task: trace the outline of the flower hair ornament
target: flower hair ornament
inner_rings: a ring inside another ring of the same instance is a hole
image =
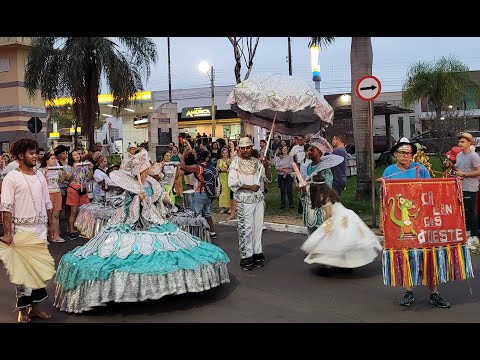
[[[152,164],[148,171],[148,175],[152,176],[159,176],[162,178],[164,177],[162,164],[158,163],[153,163],[155,164]]]
[[[92,154],[92,160],[97,164],[98,164],[104,160],[105,158],[106,157],[102,155],[101,152],[97,151]]]
[[[137,153],[126,162],[122,170],[124,170],[134,177],[151,167],[151,161],[149,157],[148,152],[144,149]]]
[[[309,144],[316,147],[321,151],[323,155],[327,153],[331,153],[333,151],[333,147],[325,138],[321,136],[321,132],[317,132],[317,133],[309,135],[306,136],[306,139]]]

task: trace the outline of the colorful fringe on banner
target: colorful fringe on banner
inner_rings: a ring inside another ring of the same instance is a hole
[[[400,286],[404,287],[408,286],[437,284],[457,280],[465,280],[474,277],[471,261],[470,252],[466,244],[460,244],[451,246],[417,249],[391,250],[385,248],[382,257],[384,285],[393,286]]]

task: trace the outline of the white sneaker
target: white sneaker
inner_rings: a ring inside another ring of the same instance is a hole
[[[479,244],[479,238],[476,236],[469,236],[467,240],[467,246],[471,249],[476,249],[476,248]]]
[[[64,239],[60,237],[56,237],[56,238],[51,239],[51,242],[54,242],[58,243],[65,242],[65,239]]]

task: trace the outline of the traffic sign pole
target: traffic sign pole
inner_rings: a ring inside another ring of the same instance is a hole
[[[369,100],[368,105],[368,117],[369,131],[371,135],[370,140],[370,153],[371,175],[371,191],[372,213],[372,227],[374,228],[377,226],[376,221],[376,195],[374,167],[374,162],[373,131],[373,102]]]
[[[356,95],[363,100],[368,102],[368,126],[370,145],[370,155],[371,177],[371,191],[372,213],[372,226],[376,228],[376,193],[374,167],[375,164],[374,159],[373,134],[373,121],[374,113],[373,102],[379,95],[381,91],[381,84],[378,78],[370,74],[359,79],[356,86]]]
[[[34,122],[35,124],[35,141],[37,141],[37,123],[36,118]]]
[[[362,100],[367,101],[372,101],[376,99],[379,95],[381,91],[381,84],[378,78],[372,75],[368,75],[359,79],[356,86],[356,93]]]

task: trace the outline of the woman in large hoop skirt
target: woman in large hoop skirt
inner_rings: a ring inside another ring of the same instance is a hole
[[[230,281],[227,266],[229,259],[223,250],[215,245],[202,241],[198,238],[182,230],[164,218],[156,205],[160,202],[170,202],[168,193],[161,188],[160,184],[148,175],[150,160],[147,152],[143,150],[128,161],[123,169],[112,172],[110,176],[115,183],[126,189],[125,205],[116,210],[109,222],[98,234],[85,244],[67,253],[61,258],[55,279],[56,289],[54,305],[62,311],[77,313],[90,310],[94,307],[104,305],[109,302],[136,302],[152,299],[158,299],[166,295],[205,291]]]

